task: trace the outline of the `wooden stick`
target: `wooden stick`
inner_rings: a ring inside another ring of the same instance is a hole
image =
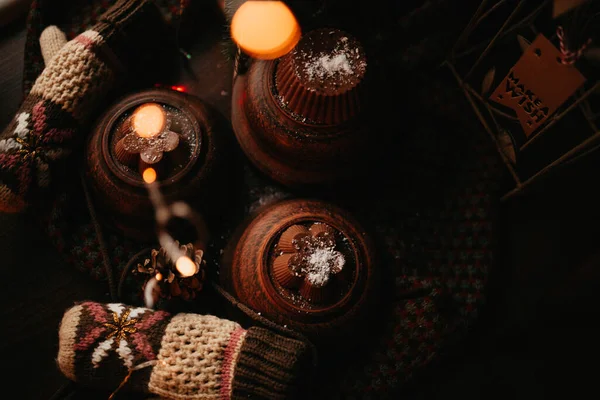
[[[600,132],[597,133],[585,140],[557,159],[550,164],[545,167],[529,178],[525,181],[523,183],[519,189],[524,188],[530,185],[538,178],[546,174],[556,167],[563,163],[566,163],[574,155],[578,157],[578,152],[584,149],[592,143],[600,139]],[[519,191],[514,189],[505,195],[500,199],[504,201],[504,200],[511,197]]]
[[[513,32],[517,29],[524,25],[532,19],[536,17],[546,5],[550,0],[545,0],[541,5],[520,21],[516,23],[502,34],[500,38],[501,39]],[[456,55],[454,53],[453,56],[456,59],[463,57],[472,53],[484,47],[486,42],[482,42],[475,45]]]
[[[456,41],[451,53],[453,58],[457,48],[468,36],[476,25],[476,22],[479,16],[483,11],[487,3],[487,0],[482,0],[478,8],[473,15],[465,28],[461,33]]]
[[[464,83],[453,66],[448,63],[448,66],[455,77],[456,78],[466,97],[483,126],[486,131],[489,135],[495,144],[497,149],[501,156],[504,162],[516,183],[517,187],[521,187],[521,182],[512,164],[502,150],[502,149],[498,142],[496,137],[485,120],[470,94],[468,88],[467,90],[468,84]]]
[[[506,28],[517,14],[520,9],[526,2],[525,0],[521,0],[517,5],[505,21],[501,27],[496,33],[492,39],[484,50],[480,55],[464,78],[465,82],[467,80],[481,61],[488,53]]]
[[[472,95],[485,105],[486,105],[489,111],[497,114],[506,118],[514,121],[518,121],[518,118],[509,114],[506,113],[490,105],[488,101],[487,101],[478,93],[470,86],[468,84],[466,87]]]

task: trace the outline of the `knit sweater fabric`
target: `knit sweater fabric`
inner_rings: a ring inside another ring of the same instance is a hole
[[[13,120],[0,135],[0,212],[20,212],[30,203],[41,201],[52,184],[53,176],[58,174],[59,168],[81,140],[85,125],[109,92],[127,73],[131,73],[148,61],[147,56],[133,57],[131,50],[134,45],[141,54],[159,54],[162,39],[152,40],[161,33],[160,26],[164,25],[160,12],[153,3],[145,0],[120,0],[113,5],[93,28],[80,34],[57,50],[56,46],[61,39],[43,37],[44,41],[50,45],[46,53],[48,63],[37,79]],[[143,46],[152,46],[153,51],[144,52]]]
[[[92,302],[83,302],[67,310],[60,325],[59,338],[58,366],[66,377],[84,386],[113,390],[123,381],[130,370],[135,369],[123,390],[152,393],[167,399],[285,399],[293,398],[299,393],[300,385],[305,384],[303,373],[309,371],[310,354],[306,343],[279,335],[261,328],[244,329],[237,323],[212,316],[181,313],[174,316],[166,312],[116,303],[104,304]],[[149,367],[135,370],[141,364]]]

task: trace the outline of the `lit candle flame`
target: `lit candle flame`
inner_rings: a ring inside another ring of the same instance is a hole
[[[166,116],[162,107],[155,103],[148,103],[142,105],[135,110],[132,117],[132,127],[137,136],[144,138],[152,138],[160,134],[164,129],[166,122]]]
[[[231,23],[231,37],[244,52],[257,59],[273,59],[283,56],[295,47],[299,40],[301,33],[299,25],[293,13],[283,1],[265,1],[249,0],[240,6],[233,16]]]

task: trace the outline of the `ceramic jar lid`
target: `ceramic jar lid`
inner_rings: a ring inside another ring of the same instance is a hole
[[[105,158],[108,165],[115,170],[117,176],[123,175],[138,183],[142,183],[141,176],[143,169],[150,166],[158,171],[160,181],[171,181],[176,180],[196,162],[201,151],[202,145],[202,135],[201,128],[193,115],[184,107],[180,107],[168,99],[162,99],[150,96],[140,98],[127,108],[120,108],[116,110],[106,139],[107,143]],[[148,127],[141,126],[141,121],[149,121],[156,125],[156,131],[151,131],[152,126]],[[147,135],[142,128],[146,128]]]
[[[154,210],[142,177],[143,172],[150,167],[155,170],[158,184],[166,202],[186,201],[203,214],[209,209],[216,219],[223,202],[220,197],[229,189],[227,175],[230,162],[227,150],[230,128],[226,120],[211,107],[198,98],[178,91],[163,89],[150,89],[125,96],[110,106],[96,122],[88,139],[86,150],[86,177],[91,190],[107,220],[128,236],[141,240],[154,239]]]
[[[263,210],[250,222],[242,227],[227,248],[223,263],[222,282],[240,301],[256,311],[282,325],[286,325],[319,340],[339,338],[348,329],[353,329],[364,316],[376,290],[376,276],[373,247],[369,238],[357,221],[345,211],[331,204],[319,201],[298,199],[279,202]]]

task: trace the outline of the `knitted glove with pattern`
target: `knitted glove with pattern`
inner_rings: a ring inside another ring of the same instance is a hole
[[[60,325],[59,340],[58,365],[64,375],[84,386],[110,390],[117,388],[131,370],[133,370],[123,390],[153,393],[167,399],[296,399],[307,383],[305,378],[311,367],[311,355],[307,343],[284,337],[267,330],[255,327],[245,330],[237,323],[208,315],[184,314],[171,315],[165,312],[113,303],[107,304],[84,302],[67,310]]]
[[[53,173],[57,173],[57,166],[69,155],[80,140],[86,123],[109,93],[122,78],[146,65],[151,65],[151,58],[162,57],[163,47],[168,46],[164,29],[165,23],[158,9],[152,2],[145,0],[119,0],[107,11],[93,28],[81,34],[57,49],[62,39],[50,30],[54,37],[43,37],[42,41],[49,45],[43,52],[47,64],[23,102],[16,116],[0,135],[0,212],[18,212],[41,197],[51,183]]]

